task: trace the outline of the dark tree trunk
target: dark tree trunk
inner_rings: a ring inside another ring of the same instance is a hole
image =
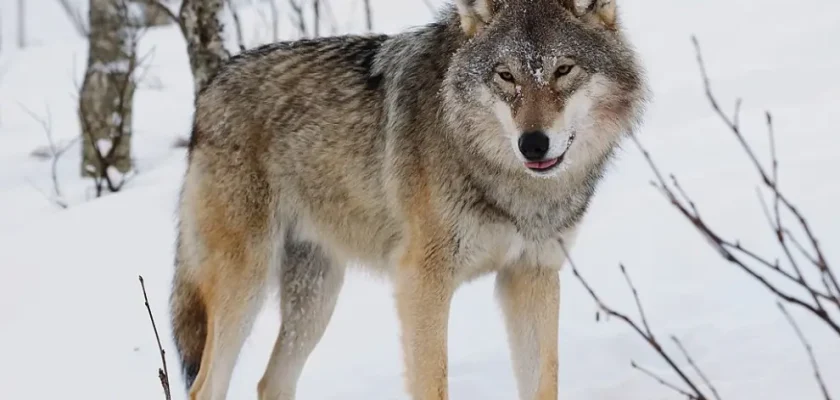
[[[90,0],[89,19],[89,52],[87,68],[80,94],[79,109],[83,137],[81,175],[100,180],[108,174],[116,179],[117,172],[124,175],[131,170],[132,107],[135,84],[132,74],[136,61],[136,49],[137,31],[135,21],[130,20],[126,0]]]

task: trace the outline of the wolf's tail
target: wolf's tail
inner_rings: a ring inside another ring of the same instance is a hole
[[[172,328],[176,346],[178,352],[187,390],[191,388],[199,372],[203,352],[207,338],[207,313],[206,306],[197,285],[189,280],[181,270],[183,266],[177,265],[170,302]]]

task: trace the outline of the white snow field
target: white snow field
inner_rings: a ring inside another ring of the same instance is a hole
[[[41,127],[24,109],[44,116],[50,110],[53,134],[58,143],[79,136],[74,87],[83,74],[87,46],[53,0],[27,0],[29,47],[16,49],[15,0],[0,0],[1,30],[0,77],[0,399],[19,400],[39,399],[144,400],[164,398],[156,373],[160,360],[137,277],[143,274],[167,355],[175,400],[186,398],[169,330],[167,302],[172,271],[176,198],[185,164],[185,152],[170,145],[177,137],[187,135],[191,117],[192,85],[183,39],[174,27],[151,29],[141,42],[142,52],[153,51],[145,85],[136,95],[134,148],[140,172],[122,193],[90,199],[89,184],[78,177],[78,143],[58,163],[58,174],[69,209],[59,210],[43,193],[51,193],[50,162],[30,157],[29,152],[48,143]],[[624,21],[648,71],[654,94],[640,137],[664,172],[675,174],[713,228],[773,258],[780,255],[756,195],[758,177],[749,160],[706,102],[690,36],[696,34],[702,46],[714,89],[727,111],[733,110],[735,97],[743,96],[742,123],[745,134],[766,164],[769,158],[763,111],[774,113],[781,186],[809,219],[831,263],[840,264],[840,111],[840,3],[821,0],[754,0],[728,1],[618,0]],[[654,177],[637,148],[628,141],[597,195],[572,254],[577,267],[609,304],[636,317],[633,299],[617,266],[625,263],[639,291],[651,325],[680,365],[686,365],[667,335],[678,335],[725,400],[823,399],[803,347],[777,307],[773,296],[745,273],[726,263],[648,182]],[[389,283],[354,271],[343,289],[335,315],[322,341],[309,360],[299,386],[299,399],[408,399],[402,385],[398,327]],[[560,329],[560,398],[652,400],[684,398],[630,367],[631,359],[673,382],[679,381],[644,340],[616,319],[595,321],[596,306],[568,268],[564,269]],[[453,303],[449,335],[451,399],[514,399],[516,390],[502,323],[489,276],[460,289]],[[229,399],[253,399],[279,324],[278,308],[269,300],[238,362]],[[840,397],[840,338],[799,308],[789,308],[813,346],[829,391]],[[375,0],[375,31],[393,32],[430,21],[432,16],[421,0]],[[332,0],[340,32],[362,31],[361,0]],[[249,47],[269,38],[260,16],[243,1],[240,10]],[[284,38],[291,38],[289,18],[281,19]]]

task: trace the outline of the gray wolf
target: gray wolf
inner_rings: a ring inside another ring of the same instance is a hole
[[[590,0],[590,5],[575,5],[573,0],[458,0],[444,8],[434,22],[396,35],[350,35],[272,44],[233,56],[198,96],[185,176],[180,197],[176,265],[171,302],[172,325],[191,400],[222,400],[226,396],[235,362],[269,288],[278,287],[282,322],[268,365],[256,389],[261,400],[294,399],[301,370],[329,324],[348,264],[359,264],[385,275],[393,284],[403,352],[405,388],[413,400],[448,399],[447,328],[450,302],[457,287],[486,274],[495,274],[496,296],[504,317],[515,379],[521,399],[557,399],[558,386],[559,271],[566,259],[561,242],[570,247],[600,179],[618,146],[640,124],[647,93],[642,68],[620,28],[615,0]]]

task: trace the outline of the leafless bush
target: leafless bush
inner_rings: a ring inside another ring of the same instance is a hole
[[[631,360],[631,367],[654,379],[664,386],[692,400],[721,400],[716,389],[690,356],[685,348],[676,336],[671,336],[671,340],[675,343],[691,367],[700,378],[703,384],[698,383],[685,372],[683,368],[676,363],[673,358],[665,349],[652,330],[648,322],[637,291],[630,278],[624,266],[620,264],[620,269],[632,294],[641,319],[641,325],[625,314],[610,307],[598,296],[594,290],[580,274],[564,244],[563,248],[574,274],[597,304],[599,311],[596,315],[600,320],[600,313],[602,312],[611,317],[617,318],[628,325],[651,346],[678,376],[682,383],[689,388],[684,389],[677,385],[662,378]],[[706,390],[714,397],[710,397]]]
[[[736,101],[734,114],[731,118],[724,113],[713,93],[697,39],[692,37],[707,99],[713,109],[744,150],[761,177],[761,185],[772,193],[772,205],[761,199],[762,207],[785,263],[749,249],[736,240],[727,239],[703,219],[697,206],[682,188],[674,174],[667,180],[636,136],[632,136],[655,175],[653,185],[684,218],[699,232],[724,260],[738,268],[777,297],[777,304],[807,352],[815,378],[825,400],[831,400],[812,347],[784,304],[800,308],[823,323],[840,337],[840,324],[834,311],[840,311],[840,285],[820,246],[819,242],[806,218],[778,186],[778,160],[776,156],[773,125],[770,113],[765,114],[771,150],[771,166],[769,170],[760,163],[754,151],[744,138],[739,122],[741,100]],[[721,399],[714,387],[691,358],[677,338],[671,337],[703,385],[691,378],[669,355],[649,327],[636,290],[623,266],[621,270],[632,293],[641,317],[641,326],[629,317],[606,305],[582,277],[571,260],[573,272],[596,302],[601,311],[626,323],[650,345],[679,377],[685,389],[667,381],[632,362],[632,367],[641,371],[682,395],[695,400]],[[804,238],[794,235],[792,227],[783,223],[783,213],[793,216],[797,227],[804,231]],[[793,285],[803,294],[797,295],[775,282],[774,278]],[[819,284],[806,278],[806,268],[819,276]],[[795,253],[805,258],[806,262],[798,261]]]
[[[634,139],[654,173],[656,180],[653,184],[672,206],[706,238],[711,245],[725,260],[741,269],[782,300],[805,310],[821,320],[840,337],[840,323],[826,307],[840,311],[840,285],[820,246],[819,242],[806,218],[778,186],[778,170],[779,164],[775,151],[775,140],[771,114],[766,112],[766,120],[770,142],[772,164],[770,172],[760,163],[755,153],[744,137],[739,124],[740,100],[736,101],[735,112],[731,118],[724,113],[713,94],[698,41],[693,39],[706,95],[713,109],[735,137],[753,164],[761,178],[761,185],[771,192],[773,199],[770,206],[761,198],[762,206],[780,250],[787,261],[785,266],[777,259],[771,259],[747,248],[736,240],[728,240],[705,222],[695,204],[681,187],[675,176],[670,175],[671,185],[667,182],[647,151],[634,135]],[[804,297],[795,295],[772,282],[770,276],[780,277],[807,293]],[[791,228],[782,222],[783,211],[793,216],[798,226],[804,233],[805,239],[796,236]],[[815,284],[807,280],[803,271],[810,267],[820,278],[820,284]],[[798,261],[795,252],[805,258],[807,262]]]
[[[57,145],[53,137],[52,118],[49,107],[46,108],[47,117],[43,117],[39,116],[35,113],[27,108],[22,106],[23,110],[41,125],[42,129],[46,136],[48,142],[46,148],[38,148],[32,151],[31,155],[38,158],[50,160],[50,173],[52,184],[52,193],[48,194],[44,192],[35,185],[30,183],[52,203],[61,208],[66,209],[68,204],[63,195],[58,177],[57,166],[59,159],[81,138],[77,137]]]

